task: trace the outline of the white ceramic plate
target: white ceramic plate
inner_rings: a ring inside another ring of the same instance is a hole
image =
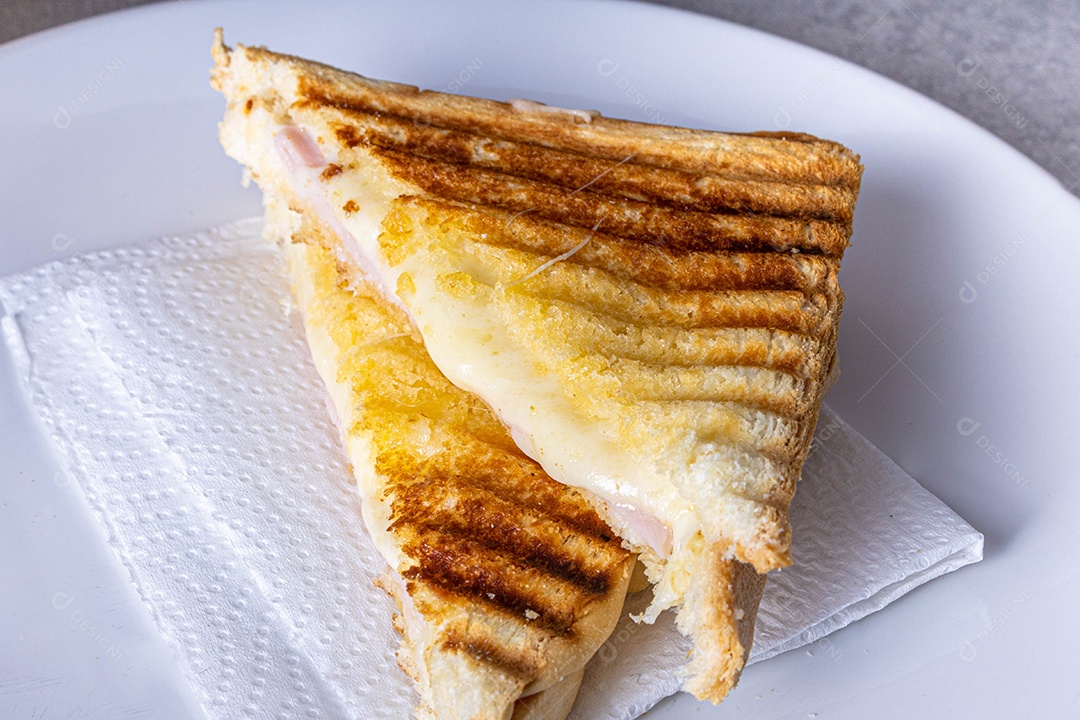
[[[0,275],[89,250],[218,224],[259,210],[257,193],[239,188],[240,169],[219,150],[214,132],[224,104],[207,86],[211,28],[223,24],[227,40],[263,44],[376,76],[496,98],[526,96],[565,106],[598,108],[608,115],[729,130],[799,129],[841,141],[862,154],[867,170],[842,279],[848,295],[840,341],[844,374],[829,401],[849,422],[986,535],[986,561],[926,585],[878,613],[813,645],[752,667],[723,707],[698,706],[685,694],[661,703],[649,717],[867,717],[1077,717],[1080,703],[1075,687],[1080,641],[1080,556],[1075,552],[1080,501],[1074,434],[1080,394],[1072,374],[1079,350],[1080,202],[1023,156],[961,117],[877,75],[793,43],[707,18],[644,5],[591,2],[453,5],[383,3],[369,6],[191,2],[152,6],[53,30],[0,48]],[[198,715],[185,684],[75,487],[68,485],[17,387],[7,353],[0,353],[0,468],[0,717],[118,716],[177,718]],[[943,66],[941,73],[963,73],[980,93],[978,69]]]

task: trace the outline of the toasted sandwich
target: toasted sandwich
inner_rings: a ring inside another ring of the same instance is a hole
[[[836,274],[849,239],[862,168],[856,155],[837,143],[795,133],[729,134],[641,124],[519,100],[501,102],[443,94],[371,79],[257,47],[228,48],[217,35],[213,83],[229,100],[220,135],[225,151],[244,164],[263,190],[323,227],[336,261],[369,278],[376,290],[405,313],[437,367],[453,384],[481,397],[509,429],[517,447],[560,483],[581,488],[596,510],[643,562],[655,596],[644,620],[675,606],[678,626],[694,643],[684,687],[700,698],[718,701],[732,688],[748,654],[765,572],[791,563],[788,509],[809,446],[834,354],[843,297]]]
[[[556,482],[519,450],[491,410],[475,396],[450,384],[434,365],[403,312],[386,301],[368,282],[338,264],[321,231],[283,206],[269,208],[266,234],[285,245],[290,278],[315,364],[326,385],[362,499],[362,513],[369,532],[389,567],[380,584],[397,602],[396,626],[403,636],[398,663],[413,679],[421,697],[417,716],[444,719],[564,718],[573,704],[585,663],[608,637],[620,616],[634,559],[578,490]]]

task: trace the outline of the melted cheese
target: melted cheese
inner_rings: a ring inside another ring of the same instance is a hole
[[[514,345],[496,310],[484,303],[451,297],[436,288],[437,275],[423,256],[415,255],[391,268],[379,249],[378,237],[391,201],[405,190],[374,181],[381,173],[358,170],[322,178],[319,170],[336,158],[326,156],[331,150],[313,145],[312,134],[281,128],[276,146],[294,191],[341,239],[353,263],[361,268],[392,301],[402,304],[394,294],[403,283],[410,288],[405,310],[420,331],[431,358],[453,384],[483,397],[511,430],[515,443],[557,481],[590,491],[608,503],[615,531],[639,549],[650,548],[659,558],[683,557],[692,538],[699,533],[700,523],[693,508],[664,477],[633,461],[617,445],[573,406],[555,378],[537,372]],[[312,161],[315,152],[322,152],[322,163]],[[287,149],[297,142],[306,147]]]

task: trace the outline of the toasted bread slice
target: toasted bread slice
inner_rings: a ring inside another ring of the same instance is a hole
[[[218,35],[213,83],[229,100],[220,135],[227,153],[244,163],[268,196],[287,198],[293,208],[321,222],[337,261],[369,276],[378,290],[407,313],[435,363],[453,383],[482,397],[509,427],[517,445],[558,481],[588,490],[598,512],[642,559],[655,591],[646,620],[675,605],[680,629],[695,640],[687,689],[716,702],[731,688],[744,662],[763,580],[755,575],[791,563],[788,507],[810,443],[834,349],[843,296],[836,277],[848,241],[861,172],[857,156],[838,144],[799,134],[726,134],[632,123],[520,101],[505,103],[447,95],[367,78],[259,48],[226,48]]]
[[[573,702],[585,663],[607,638],[618,620],[634,560],[577,490],[555,482],[517,448],[495,415],[477,398],[449,383],[434,366],[403,313],[389,304],[359,277],[346,277],[317,231],[287,211],[268,212],[270,236],[295,241],[285,245],[290,275],[314,361],[327,386],[361,494],[363,514],[371,536],[391,567],[381,583],[399,605],[397,624],[404,638],[398,661],[420,690],[420,717],[479,720],[534,717],[539,707],[547,718],[564,718]]]

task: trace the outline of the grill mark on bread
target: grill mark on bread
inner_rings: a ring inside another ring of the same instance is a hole
[[[550,544],[543,537],[529,537],[527,533],[519,531],[515,533],[513,523],[497,520],[481,532],[481,528],[469,520],[438,513],[431,519],[402,517],[393,523],[392,531],[405,536],[414,534],[430,538],[430,542],[433,546],[441,542],[459,543],[484,549],[508,562],[515,562],[532,569],[547,578],[552,578],[572,586],[587,595],[604,595],[611,585],[614,576],[603,571],[602,567],[588,567],[582,560],[560,551],[560,546]],[[575,539],[568,534],[563,540],[570,543]],[[476,501],[462,501],[461,505],[471,505]],[[465,513],[471,512],[472,508],[466,508]]]
[[[403,550],[416,564],[402,572],[402,577],[414,582],[423,582],[451,595],[466,598],[558,636],[569,637],[575,633],[576,610],[591,596],[574,585],[537,570],[501,553],[495,552],[470,539],[418,528],[417,537],[404,545]]]
[[[336,138],[349,147],[367,145],[422,156],[435,161],[481,167],[540,182],[546,182],[571,190],[588,187],[596,192],[688,210],[727,214],[749,212],[779,217],[830,220],[850,224],[853,192],[850,188],[819,185],[805,185],[695,173],[635,162],[636,153],[614,161],[564,149],[543,147],[516,140],[497,139],[467,131],[423,125],[395,116],[343,108],[343,123],[332,125]]]
[[[768,327],[741,327],[737,326],[693,327],[673,326],[669,323],[648,324],[626,315],[601,315],[591,306],[561,299],[543,298],[547,305],[543,312],[573,313],[580,318],[588,317],[589,322],[573,322],[579,333],[581,351],[595,352],[615,358],[649,362],[661,357],[676,364],[757,367],[774,369],[803,377],[816,373],[816,349],[820,344],[820,337],[800,332]],[[418,197],[407,197],[396,202],[425,211],[450,212],[450,217],[441,216],[436,222],[450,222],[474,239],[494,227],[506,228],[504,220],[513,216],[502,214],[497,221],[487,221],[483,214],[454,215],[462,206]],[[826,258],[802,256],[783,256],[779,258],[795,267],[788,275],[794,274],[798,279],[798,265],[810,263],[821,273],[834,280],[835,261]],[[663,346],[650,356],[642,341],[625,339],[643,334],[653,342]],[[809,271],[811,286],[804,280],[795,288],[805,292],[820,283]],[[757,263],[760,254],[732,258],[739,262]],[[721,340],[692,339],[713,330]],[[559,227],[542,221],[531,221],[544,226]],[[628,262],[629,268],[640,267],[642,263]],[[578,236],[570,236],[563,244],[576,241]],[[513,221],[515,225],[526,220],[524,216]],[[747,288],[754,287],[756,283],[746,282]],[[694,281],[690,287],[706,284]],[[562,245],[551,249],[562,251]],[[518,301],[535,300],[522,297]],[[686,333],[692,334],[688,344]],[[718,258],[706,255],[705,260]]]
[[[564,504],[532,503],[518,496],[509,488],[493,487],[482,482],[476,482],[467,474],[452,476],[425,472],[422,480],[396,486],[395,521],[425,521],[435,515],[441,515],[451,505],[466,514],[443,518],[448,523],[473,524],[478,526],[477,537],[490,535],[491,525],[500,525],[515,537],[527,522],[531,531],[542,532],[547,537],[558,532],[560,544],[573,541],[587,548],[594,561],[622,546],[616,537],[602,522],[597,523],[595,513],[586,505],[568,507]],[[438,487],[427,489],[428,497],[411,495],[420,484],[431,484]],[[434,497],[449,505],[437,508],[430,503]],[[503,536],[491,535],[492,542]]]
[[[700,283],[694,283],[689,286],[653,282],[656,278],[630,268],[603,267],[595,264],[575,262],[575,258],[584,248],[573,256],[560,260],[562,267],[549,266],[542,272],[530,274],[552,258],[545,255],[518,251],[512,256],[505,249],[461,239],[458,245],[467,252],[471,261],[477,261],[497,276],[497,280],[487,277],[480,280],[509,289],[528,283],[535,285],[549,280],[543,277],[534,284],[533,279],[543,275],[560,275],[550,281],[557,285],[571,285],[575,276],[582,278],[582,284],[600,284],[604,287],[620,286],[622,292],[639,300],[676,296],[684,303],[709,304],[709,298],[725,292],[730,297],[755,293],[760,299],[775,293],[777,302],[783,302],[783,297],[792,298],[800,297],[809,302],[814,302],[820,298],[831,304],[829,288],[825,287],[818,291],[787,282],[793,278],[780,272],[771,277],[728,275],[710,287],[700,287]]]
[[[536,675],[538,670],[535,659],[531,654],[518,652],[502,647],[498,643],[483,637],[470,637],[458,631],[450,631],[442,641],[440,646],[444,650],[464,652],[482,663],[495,667],[513,676],[527,681]]]
[[[642,324],[664,324],[687,328],[720,327],[774,328],[814,336],[824,331],[840,299],[838,295],[821,292],[809,294],[794,290],[701,291],[693,290],[667,292],[621,279],[614,279],[591,267],[566,268],[563,263],[555,263],[536,274],[535,268],[494,252],[470,255],[470,272],[458,271],[441,275],[437,279],[438,290],[457,296],[471,296],[481,293],[538,298],[543,301],[562,300],[597,315]],[[383,226],[382,242],[392,265],[395,257],[409,255],[400,248],[408,244],[413,220],[392,209]],[[461,252],[456,236],[451,233],[448,246],[438,238],[423,251],[442,250],[452,254]]]
[[[581,247],[563,262],[602,270],[612,276],[664,290],[797,290],[806,293],[827,289],[834,280],[839,264],[835,259],[817,255],[799,254],[680,251],[676,249],[633,242],[599,230],[587,230],[533,217],[528,213],[519,215],[494,209],[477,210],[465,205],[423,197],[411,196],[396,201],[401,212],[415,213],[417,222],[453,227],[460,242],[531,253],[543,259],[562,255],[584,242]]]
[[[578,490],[558,483],[549,477],[536,462],[519,453],[512,453],[500,446],[494,446],[468,433],[448,430],[454,451],[443,452],[431,458],[421,458],[407,452],[385,452],[377,460],[381,472],[387,475],[390,488],[398,494],[401,505],[395,505],[395,513],[407,515],[414,511],[406,504],[408,487],[419,482],[430,481],[460,493],[480,493],[541,517],[550,518],[590,540],[612,547],[621,547],[618,539],[594,511]]]
[[[582,248],[562,261],[604,272],[609,276],[664,291],[694,290],[707,291],[740,290],[795,290],[809,294],[825,288],[828,270],[818,273],[796,266],[797,262],[820,261],[821,266],[831,261],[818,256],[774,255],[762,253],[729,253],[715,254],[700,252],[677,254],[656,246],[632,245],[612,236],[597,232],[591,236]],[[505,245],[506,235],[489,235],[486,245],[493,248],[510,249],[533,254],[541,261],[570,252],[578,243],[562,249],[562,244],[552,247],[555,237],[532,244]],[[568,227],[563,238],[576,238],[579,233],[572,233]],[[578,242],[586,242],[583,236]]]
[[[562,262],[574,265],[580,257],[590,276],[556,267],[520,286],[506,300],[534,320],[577,328],[577,345],[582,352],[649,362],[659,359],[674,364],[765,367],[805,377],[818,373],[820,363],[814,360],[822,337],[810,327],[779,321],[767,314],[757,327],[724,326],[716,327],[688,327],[669,316],[655,317],[628,310],[621,300],[626,293],[635,301],[670,310],[672,290],[703,290],[678,295],[687,306],[697,298],[711,298],[716,290],[737,288],[751,294],[749,306],[767,308],[770,298],[801,313],[797,298],[831,308],[840,302],[835,289],[837,262],[829,258],[794,255],[727,254],[692,257],[670,255],[664,249],[634,245],[600,233],[587,233],[548,222],[502,212],[475,212],[453,203],[418,197],[397,200],[385,227],[388,235],[410,236],[414,223],[429,226],[434,234],[433,247],[444,247],[439,238],[447,235],[451,253],[463,248],[486,269],[476,281],[494,290],[494,284],[525,275],[527,267],[537,268],[548,254],[564,253],[591,236],[578,252]],[[600,284],[618,294],[601,306],[581,299]],[[505,246],[538,252],[528,260],[509,259]],[[536,288],[546,282],[564,290]],[[619,253],[641,251],[628,258]],[[773,295],[770,291],[787,291],[786,295]],[[793,327],[768,327],[774,323]],[[552,271],[561,277],[546,278]],[[654,349],[646,350],[646,339]]]
[[[590,189],[574,192],[550,184],[511,176],[485,169],[437,162],[392,150],[373,148],[371,152],[382,160],[392,174],[438,197],[515,212],[527,211],[541,218],[584,229],[601,226],[604,231],[637,242],[682,251],[800,252],[810,254],[841,255],[848,242],[848,232],[843,225],[827,221],[789,219],[747,214],[723,215],[673,209],[650,203],[597,194]]]
[[[503,553],[535,568],[571,583],[590,593],[603,594],[611,584],[611,563],[624,553],[617,541],[610,537],[605,539],[582,534],[559,516],[543,514],[503,498],[485,489],[464,483],[445,484],[439,479],[427,479],[398,489],[394,497],[391,531],[404,536],[414,532],[441,532],[453,537],[472,540],[495,552]]]
[[[587,124],[551,122],[552,116],[538,117],[514,111],[506,103],[453,96],[401,85],[371,81],[372,88],[353,83],[346,87],[300,77],[297,92],[313,105],[331,107],[346,111],[392,115],[416,124],[477,133],[496,138],[567,150],[616,161],[636,152],[636,162],[692,172],[720,174],[738,178],[760,178],[796,184],[809,183],[857,187],[861,173],[856,156],[840,144],[797,133],[777,135],[707,132],[600,117]]]

